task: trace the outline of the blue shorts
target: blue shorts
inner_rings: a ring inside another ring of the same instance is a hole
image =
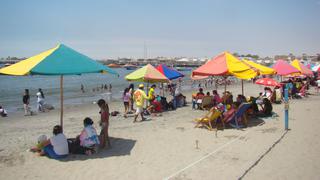
[[[46,146],[43,148],[43,149],[46,155],[50,158],[55,159],[59,159],[67,157],[67,155],[60,155],[56,154],[54,150],[52,145],[50,144]]]

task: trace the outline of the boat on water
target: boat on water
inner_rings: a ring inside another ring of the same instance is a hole
[[[122,67],[125,68],[127,70],[134,70],[138,68],[138,66],[131,64],[126,64]]]
[[[107,67],[114,68],[121,68],[121,65],[117,64],[110,64],[106,66],[109,66]]]

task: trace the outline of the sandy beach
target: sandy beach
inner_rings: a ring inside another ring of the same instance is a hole
[[[71,155],[66,159],[59,161],[50,159],[46,157],[39,157],[32,153],[27,151],[35,142],[39,135],[44,134],[51,136],[52,127],[59,123],[59,109],[46,113],[25,117],[22,112],[10,115],[9,117],[0,119],[0,179],[68,179],[72,180],[89,179],[236,179],[318,179],[320,166],[320,148],[318,114],[320,103],[320,95],[312,95],[307,98],[290,101],[290,119],[289,126],[291,130],[287,132],[284,129],[283,105],[274,105],[273,108],[278,117],[255,119],[249,120],[249,127],[242,129],[227,129],[216,132],[194,127],[193,119],[204,115],[205,111],[191,110],[191,105],[172,111],[162,113],[162,117],[151,117],[150,121],[139,123],[132,123],[133,117],[125,118],[121,116],[111,117],[110,122],[111,149],[105,149],[91,156],[79,155]],[[99,110],[96,103],[65,107],[64,124],[64,132],[67,137],[74,137],[79,134],[82,128],[82,120],[86,117],[91,117],[95,122],[95,127],[99,130],[98,124]],[[245,83],[245,95],[255,96],[262,90],[261,86]],[[123,111],[122,103],[113,101],[110,105],[110,111]],[[227,88],[235,95],[240,94],[241,86],[232,86]],[[190,102],[191,92],[184,92]],[[313,87],[309,92],[314,93]],[[195,146],[198,141],[198,148]]]

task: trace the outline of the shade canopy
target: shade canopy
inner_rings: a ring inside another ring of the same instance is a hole
[[[271,75],[276,73],[275,70],[266,66],[260,65],[262,64],[255,63],[255,62],[244,59],[242,59],[243,62],[256,70],[261,75]]]
[[[118,74],[115,71],[82,54],[62,44],[60,44],[55,47],[39,54],[31,57],[25,60],[19,62],[10,66],[0,69],[0,74],[17,75],[36,75],[34,74],[43,75],[71,75],[87,73],[91,73],[106,72],[114,74]]]
[[[195,75],[202,76],[227,76],[232,75],[238,78],[243,79],[250,79],[256,76],[257,72],[252,69],[251,67],[246,64],[242,62],[237,58],[228,52],[225,52],[221,54],[208,61],[207,63],[201,66],[192,72],[192,76],[197,76]]]
[[[277,60],[277,61],[272,67],[276,72],[277,74],[282,76],[298,74],[300,73],[300,71],[283,60]]]
[[[275,80],[270,78],[262,78],[257,80],[256,79],[255,83],[260,85],[269,86],[276,86],[280,87],[282,85]]]
[[[313,72],[305,66],[300,62],[298,61],[300,60],[296,59],[295,60],[291,62],[291,65],[297,69],[299,70],[302,75],[311,76],[313,75]]]
[[[161,64],[157,66],[156,69],[170,80],[176,79],[182,77],[184,77],[184,75],[178,71],[172,68],[170,68],[163,64]]]
[[[131,73],[126,76],[125,75],[125,79],[129,81],[146,82],[152,83],[159,82],[167,82],[169,81],[168,78],[161,73],[155,68],[150,64],[146,64],[148,65],[142,67]]]

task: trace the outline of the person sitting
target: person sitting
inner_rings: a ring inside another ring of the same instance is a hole
[[[0,116],[3,117],[7,117],[7,112],[1,105],[0,107]]]
[[[92,154],[95,152],[95,148],[97,148],[98,147],[100,143],[99,138],[97,134],[96,130],[93,126],[93,122],[91,118],[87,117],[83,120],[83,122],[84,128],[76,139],[76,141],[79,140],[79,145],[78,153],[83,154],[91,155]]]
[[[62,127],[60,125],[56,125],[53,129],[53,136],[44,143],[43,144],[43,149],[40,155],[45,155],[53,159],[59,159],[67,157],[67,156],[69,152],[67,139],[66,138],[62,131]]]
[[[237,107],[237,104],[231,104],[233,105],[228,104],[227,106],[226,104],[226,109],[224,113],[223,114],[223,120],[222,118],[223,123],[229,122],[232,118],[237,109],[238,105]]]
[[[199,92],[197,93],[195,98],[198,110],[199,109],[201,108],[202,100],[204,96],[203,89],[201,88],[199,88]]]
[[[222,102],[222,103],[227,104],[231,104],[229,105],[233,104],[233,94],[232,96],[231,92],[227,91],[223,93]]]
[[[272,96],[272,91],[269,87],[265,87],[264,90],[264,94],[263,92],[262,97],[267,98],[270,100]]]
[[[217,91],[218,90],[214,90],[212,91],[213,97],[213,106],[217,106],[218,104],[222,102],[222,101]]]
[[[246,97],[240,94],[237,96],[236,102],[240,103],[240,104],[244,102],[247,102]]]
[[[261,105],[260,103],[260,105],[262,109],[262,110],[259,111],[256,115],[260,117],[267,117],[272,116],[272,112],[273,108],[271,103],[269,99],[265,98],[263,98],[263,101]]]
[[[250,115],[254,115],[258,113],[259,111],[259,109],[256,100],[257,102],[257,98],[253,97],[254,96],[250,96],[247,98],[247,102],[250,103],[251,103],[251,108],[248,109],[248,114]]]

